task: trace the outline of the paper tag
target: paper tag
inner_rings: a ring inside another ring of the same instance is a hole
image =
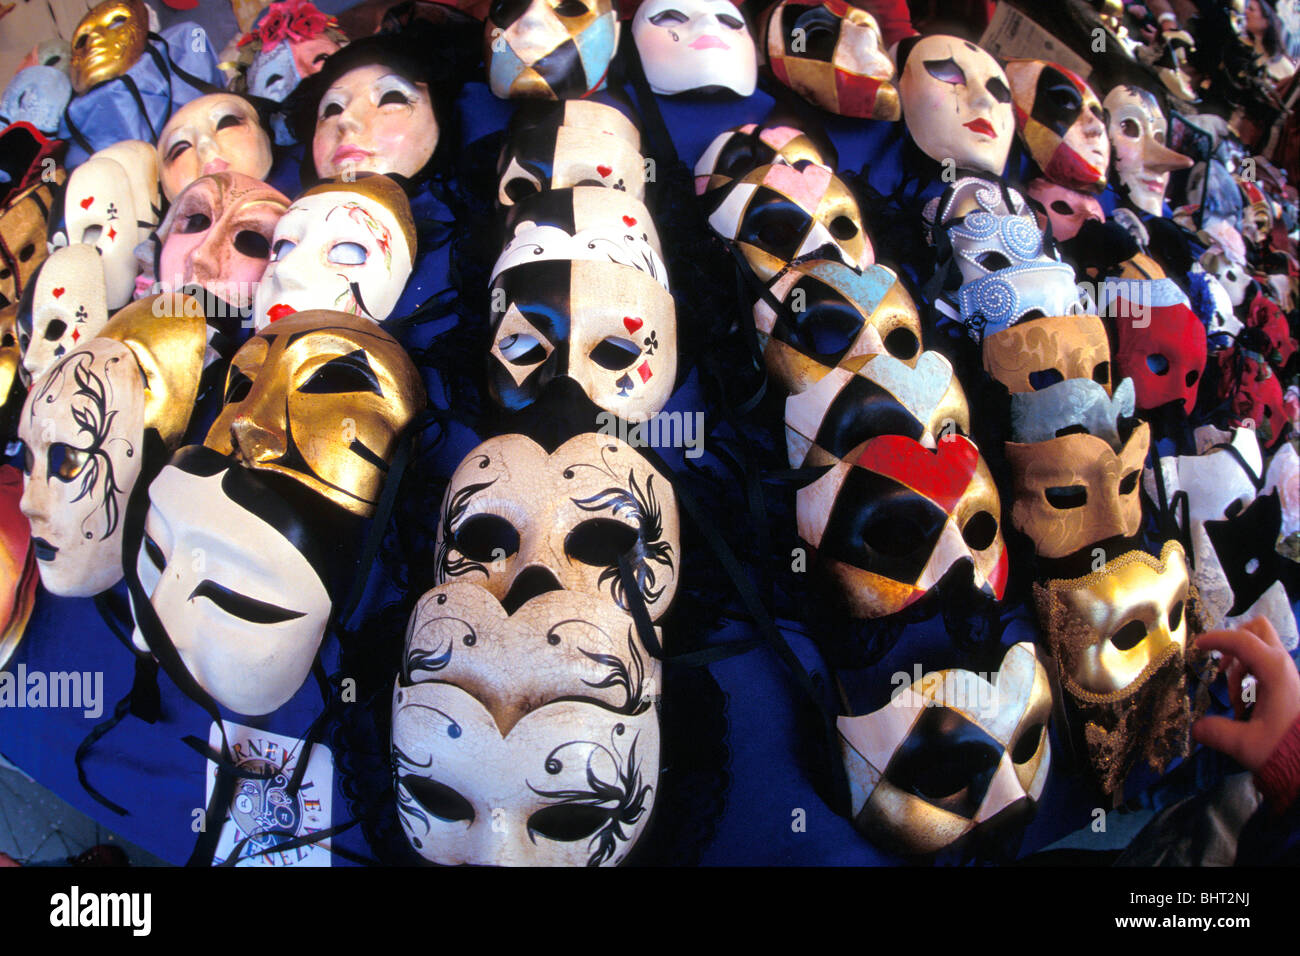
[[[994,15],[978,44],[988,52],[1002,59],[1026,58],[1047,60],[1065,67],[1087,80],[1092,72],[1092,64],[1071,50],[1069,46],[1027,15],[1006,2],[998,2]]]

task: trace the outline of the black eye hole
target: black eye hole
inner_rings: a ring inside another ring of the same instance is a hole
[[[6,332],[0,339],[0,348],[11,348],[17,344],[14,336],[12,333]]]
[[[497,514],[475,514],[464,521],[453,534],[452,547],[472,561],[481,562],[490,562],[508,559],[519,551],[520,535],[514,526],[506,519]]]
[[[1055,212],[1064,216],[1069,216],[1074,214],[1075,210],[1065,202],[1061,200],[1055,200],[1050,204],[1050,208]]]
[[[639,535],[636,529],[619,521],[608,518],[594,518],[580,523],[566,537],[564,548],[568,557],[588,565],[600,567],[612,567],[617,565],[620,557],[633,549],[638,541]]]
[[[1158,353],[1154,353],[1147,356],[1146,361],[1147,367],[1153,374],[1161,376],[1166,375],[1169,370],[1169,360],[1162,354]]]
[[[971,517],[962,530],[962,536],[967,545],[976,551],[983,551],[992,545],[995,541],[998,529],[997,521],[993,515],[986,511],[981,511]]]
[[[227,405],[244,401],[252,387],[252,379],[247,376],[239,369],[233,366],[230,370],[224,401]]]
[[[960,795],[970,787],[977,787],[994,773],[1000,754],[985,743],[973,740],[965,740],[947,745],[942,740],[937,741],[942,757],[929,762],[918,760],[911,769],[910,789],[919,796],[933,802],[948,801]]]
[[[914,332],[904,327],[899,327],[890,332],[884,339],[884,345],[888,353],[894,357],[903,360],[911,359],[919,351],[919,342]]]
[[[224,115],[218,122],[216,128],[218,131],[229,128],[244,125],[246,121],[246,118],[233,113]]]
[[[102,225],[98,224],[93,224],[86,227],[83,231],[81,239],[81,243],[91,245],[95,244],[100,239],[103,229]]]
[[[331,394],[367,392],[382,396],[382,389],[364,351],[358,348],[351,353],[332,359],[316,369],[312,375],[297,391],[306,394]]]
[[[992,272],[1010,267],[1011,263],[1005,255],[996,251],[988,251],[979,255],[976,260],[979,265],[987,271]]]
[[[90,458],[89,451],[79,449],[61,442],[54,442],[49,447],[47,454],[47,471],[49,476],[56,477],[66,482],[75,479],[81,472]]]
[[[1082,97],[1076,88],[1071,85],[1062,84],[1051,88],[1047,92],[1052,104],[1060,115],[1073,115],[1078,113],[1082,106]]]
[[[118,14],[109,22],[109,27],[115,29],[121,26],[127,22],[128,18],[125,14]]]
[[[1060,486],[1050,487],[1045,490],[1045,496],[1048,502],[1055,508],[1059,510],[1068,510],[1083,507],[1087,501],[1087,490],[1085,486]]]
[[[323,110],[321,114],[321,118],[328,118],[333,116],[340,115],[344,111],[340,103],[329,103]]]
[[[675,9],[668,9],[648,18],[650,23],[656,26],[662,26],[686,23],[690,19],[685,14]]]
[[[1105,120],[1105,116],[1103,108],[1094,102],[1090,109],[1091,112],[1094,117],[1104,124]]]
[[[251,623],[268,625],[281,623],[303,617],[305,613],[258,600],[210,580],[203,580],[192,591],[188,600],[207,599],[226,613]]]
[[[1168,613],[1169,627],[1171,632],[1175,631],[1181,626],[1182,622],[1184,606],[1183,602],[1179,601],[1174,604]]]
[[[34,466],[34,456],[30,447],[26,443],[22,443],[23,458],[22,469],[25,475],[30,475]]]
[[[184,140],[175,142],[168,151],[166,158],[168,162],[174,161],[187,150],[191,148],[191,143]]]
[[[250,258],[263,259],[269,259],[270,253],[270,243],[267,237],[257,232],[250,230],[240,230],[236,235],[233,243],[235,250]]]
[[[1130,118],[1122,121],[1120,125],[1120,130],[1125,137],[1132,138],[1137,138],[1140,134],[1140,130],[1136,121]]]
[[[946,83],[964,85],[966,81],[966,75],[963,70],[954,59],[950,57],[942,60],[929,60],[923,62],[924,67],[932,77]]]
[[[585,179],[577,182],[576,186],[593,186],[602,187],[605,185],[602,181],[593,179]]]
[[[389,90],[382,95],[379,104],[380,106],[397,104],[405,106],[410,104],[411,102],[408,96],[399,90]]]
[[[1037,391],[1045,389],[1064,380],[1064,377],[1060,371],[1055,368],[1036,370],[1030,373],[1029,378],[1029,382],[1033,390]]]
[[[322,52],[316,56],[313,60],[313,65],[321,64],[328,58],[329,54]]]
[[[1119,490],[1122,495],[1126,495],[1130,494],[1136,489],[1139,472],[1135,469],[1123,478],[1119,485]]]
[[[845,215],[841,215],[834,218],[829,225],[829,230],[836,239],[843,241],[849,240],[858,234],[859,230],[857,224],[849,217]]]
[[[12,274],[11,270],[7,267],[0,270],[0,280],[8,280]],[[7,296],[0,296],[4,300],[0,302],[0,309],[10,304],[11,304]]]
[[[998,77],[994,77],[986,83],[986,88],[997,102],[1005,104],[1011,102],[1011,94],[1009,89],[1005,82]]]
[[[438,781],[413,775],[404,775],[401,780],[402,784],[416,801],[428,812],[444,822],[472,822],[475,816],[473,808],[467,799],[454,789]]]
[[[611,371],[618,371],[630,367],[641,354],[641,348],[631,341],[617,336],[607,336],[588,353],[591,360],[604,369]]]
[[[161,548],[157,544],[150,536],[146,534],[144,540],[143,546],[147,557],[159,572],[165,569],[166,560]]]
[[[1097,363],[1093,371],[1092,380],[1104,386],[1108,384],[1110,380],[1110,376],[1109,361]]]
[[[1136,620],[1129,622],[1115,632],[1111,639],[1111,643],[1117,650],[1128,651],[1140,644],[1147,637],[1147,626],[1140,621]]]
[[[89,41],[89,33],[84,33],[76,38],[74,45],[76,49],[83,49]]]
[[[539,191],[538,184],[525,178],[515,178],[506,183],[504,189],[505,194],[514,202],[518,202],[527,197]]]
[[[1045,731],[1045,726],[1041,724],[1035,724],[1025,730],[1016,742],[1011,754],[1013,762],[1018,765],[1023,765],[1033,758],[1038,751]]]
[[[44,339],[48,341],[55,341],[63,337],[66,331],[67,327],[66,323],[60,319],[52,319],[47,325],[44,334]]]
[[[717,18],[723,25],[733,30],[741,31],[744,27],[744,22],[740,19],[727,14],[719,14]]]
[[[275,73],[267,77],[264,85],[269,88],[283,79],[283,74]]]
[[[180,224],[177,231],[183,234],[187,234],[203,232],[207,230],[211,227],[212,221],[208,215],[201,213],[195,213],[185,217]]]
[[[573,804],[562,804],[544,808],[531,815],[527,825],[530,831],[551,840],[561,842],[573,842],[589,838],[607,824],[614,812],[611,808]]]
[[[1186,386],[1193,386],[1199,378],[1199,372],[1194,369],[1187,371],[1185,378]]]
[[[525,366],[534,365],[544,360],[547,354],[539,339],[534,336],[524,333],[513,333],[502,338],[498,344],[498,350],[507,361],[516,366]]]
[[[31,242],[19,249],[18,258],[20,262],[26,262],[31,259],[35,252],[35,245]]]
[[[588,9],[586,5],[579,0],[564,0],[554,8],[556,13],[561,17],[572,18],[583,16],[588,13]]]

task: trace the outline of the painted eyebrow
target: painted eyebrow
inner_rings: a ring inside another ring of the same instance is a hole
[[[258,624],[273,624],[304,617],[306,612],[295,611],[267,602],[263,602],[225,587],[208,579],[204,579],[194,589],[187,600],[206,598],[231,615]]]

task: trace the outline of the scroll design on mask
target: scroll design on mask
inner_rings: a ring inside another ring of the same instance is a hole
[[[451,578],[477,572],[488,578],[488,571],[484,564],[469,558],[456,548],[455,534],[473,497],[496,482],[495,478],[490,481],[469,484],[445,498],[440,519],[441,529],[435,560],[438,583],[443,583]],[[492,460],[490,456],[482,454],[475,457],[480,469],[488,469]],[[458,557],[452,558],[450,553],[457,549]]]
[[[624,688],[626,695],[625,703],[617,709],[618,713],[630,716],[637,716],[650,708],[650,701],[645,695],[645,673],[644,660],[637,648],[638,642],[635,636],[634,628],[629,626],[627,639],[629,658],[627,662],[613,654],[594,653],[579,647],[580,652],[589,659],[608,668],[610,672],[599,681],[582,680],[584,684],[597,690],[615,686]],[[560,627],[573,621],[561,621],[548,631],[548,639]]]

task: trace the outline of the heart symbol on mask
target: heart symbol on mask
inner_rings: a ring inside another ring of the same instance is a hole
[[[94,196],[88,196],[80,202],[80,206],[84,209],[88,209],[92,204],[94,200]]]
[[[633,217],[625,215],[622,218],[626,226],[631,227],[636,225],[637,220]]]
[[[623,323],[626,329],[631,333],[635,333],[643,326],[643,319],[639,317],[623,317]]]
[[[64,287],[58,287],[52,290],[52,295],[56,298],[60,297],[66,291]]]
[[[597,170],[598,174],[603,178],[608,178],[612,172],[612,167],[605,165],[598,165]]]

